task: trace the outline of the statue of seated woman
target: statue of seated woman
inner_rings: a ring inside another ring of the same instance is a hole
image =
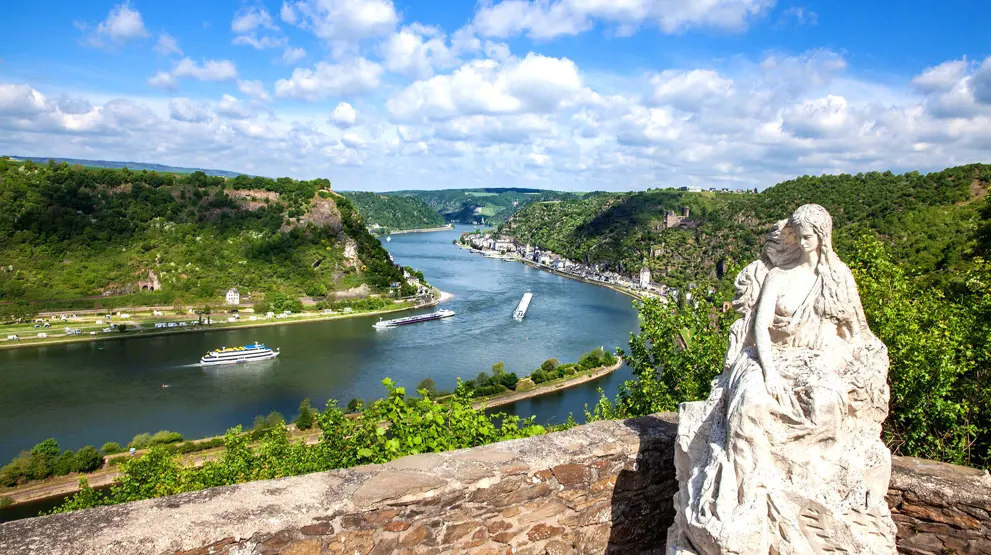
[[[742,316],[730,329],[730,344],[721,375],[714,381],[709,400],[680,405],[675,460],[679,489],[674,499],[676,518],[668,534],[668,555],[765,554],[895,554],[895,529],[885,499],[890,473],[890,453],[880,439],[881,425],[888,411],[887,347],[869,331],[852,273],[831,249],[832,219],[823,207],[809,203],[773,227],[762,257],[745,268],[737,278],[734,307]]]

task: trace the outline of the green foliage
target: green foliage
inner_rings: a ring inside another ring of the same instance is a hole
[[[53,475],[58,476],[63,476],[75,470],[77,466],[77,460],[75,454],[70,450],[65,450],[54,463]]]
[[[471,394],[461,385],[444,405],[428,398],[408,399],[405,390],[386,378],[387,397],[374,402],[357,418],[348,418],[333,400],[316,417],[323,432],[320,443],[310,446],[301,440],[291,440],[286,427],[280,424],[266,431],[256,446],[250,445],[251,438],[238,427],[229,430],[224,439],[225,449],[221,456],[198,467],[181,465],[176,455],[165,446],[155,446],[139,458],[123,457],[118,476],[106,497],[89,488],[84,480],[80,482],[81,490],[53,513],[157,497],[212,487],[388,461],[406,455],[471,447],[502,440],[533,436],[546,431],[543,427],[515,416],[502,414],[489,415],[471,407]]]
[[[101,449],[102,452],[107,455],[119,453],[123,450],[120,445],[116,442],[111,441],[104,444]]]
[[[306,430],[312,428],[314,421],[314,416],[309,397],[302,401],[299,406],[299,414],[295,422],[297,429]]]
[[[420,381],[416,387],[416,391],[421,392],[425,392],[427,397],[436,397],[437,390],[436,389],[436,384],[432,378],[427,377]]]
[[[138,450],[147,448],[150,444],[151,440],[151,435],[148,433],[141,433],[134,436],[128,444],[128,448],[140,449]]]
[[[12,505],[13,505],[14,499],[8,496],[0,496],[0,509],[6,508]]]
[[[149,446],[170,444],[184,441],[183,440],[183,435],[177,432],[173,432],[166,430],[161,430],[150,437]]]
[[[385,195],[368,192],[349,192],[340,193],[353,203],[369,225],[377,224],[383,228],[394,230],[404,230],[439,227],[445,225],[444,218],[418,197],[408,196]]]
[[[285,425],[285,419],[282,414],[276,411],[274,411],[265,416],[259,415],[254,419],[252,431],[264,431],[283,426]]]
[[[414,190],[388,193],[392,196],[420,198],[432,209],[441,215],[445,221],[458,221],[462,223],[480,223],[483,217],[486,223],[495,223],[504,221],[519,209],[533,202],[551,201],[575,198],[575,194],[562,192],[531,189],[509,188],[488,188],[486,189],[450,189],[426,191]]]
[[[21,164],[7,161],[0,165],[0,260],[4,260],[0,283],[0,322],[22,319],[45,308],[94,308],[92,298],[108,290],[124,293],[134,291],[135,284],[154,270],[162,285],[161,291],[114,295],[99,299],[104,308],[135,306],[185,304],[219,297],[233,284],[244,290],[283,294],[294,298],[313,293],[320,294],[365,283],[383,291],[402,274],[375,238],[368,234],[360,217],[346,198],[315,193],[330,183],[323,179],[308,181],[240,176],[231,180],[195,172],[188,175],[103,169],[72,168],[64,164],[40,166],[27,172]],[[344,258],[344,240],[349,237],[358,243],[359,268],[353,268]]]
[[[73,470],[77,472],[93,472],[103,466],[103,456],[92,446],[86,446],[76,452],[75,457]]]
[[[545,372],[551,372],[555,370],[560,364],[557,358],[551,358],[543,362],[540,369]]]
[[[347,405],[347,412],[352,413],[361,412],[364,408],[364,400],[356,398],[352,398]]]

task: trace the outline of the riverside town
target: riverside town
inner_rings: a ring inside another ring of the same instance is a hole
[[[991,555],[991,2],[722,0],[403,2],[392,0],[260,0],[244,1],[43,0],[5,4],[0,77],[0,554],[5,555],[551,555]]]

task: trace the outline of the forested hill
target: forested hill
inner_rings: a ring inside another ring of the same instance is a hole
[[[17,157],[11,156],[10,158],[17,161],[30,160],[36,163],[44,164],[53,159],[57,163],[65,162],[71,165],[79,165],[92,168],[103,168],[120,169],[127,168],[133,171],[146,170],[150,171],[174,173],[192,173],[200,170],[207,175],[234,178],[241,174],[232,171],[213,169],[177,167],[154,163],[132,162],[63,158],[35,157]]]
[[[0,302],[77,298],[103,295],[110,301],[126,294],[146,302],[171,303],[218,302],[227,288],[235,286],[243,292],[317,296],[366,284],[379,291],[402,279],[402,270],[391,263],[383,246],[367,232],[364,221],[350,201],[331,191],[327,179],[307,181],[240,176],[231,180],[198,172],[186,175],[159,172],[84,168],[55,163],[14,162],[0,157]]]
[[[677,286],[720,278],[722,268],[745,264],[757,256],[766,228],[776,220],[787,217],[798,205],[811,202],[822,204],[832,213],[835,227],[834,243],[842,256],[863,232],[874,234],[886,244],[895,261],[913,273],[943,282],[980,246],[976,235],[991,174],[991,166],[974,164],[923,175],[916,172],[899,175],[890,172],[811,177],[805,176],[775,185],[758,194],[722,193],[684,193],[671,190],[656,190],[634,193],[600,193],[558,203],[533,203],[517,213],[503,228],[524,242],[535,244],[576,260],[586,260],[633,274],[647,261],[657,281]],[[689,225],[665,230],[664,215],[669,210],[679,214],[684,206],[690,208]]]
[[[369,226],[376,224],[388,231],[430,228],[444,226],[445,222],[443,217],[418,197],[412,196],[386,195],[368,192],[348,191],[341,193],[355,205]]]
[[[440,214],[446,222],[471,223],[501,223],[518,210],[532,202],[547,201],[578,198],[576,194],[563,192],[520,188],[482,188],[478,189],[414,190],[391,192],[387,195],[413,197],[421,199],[432,209]]]

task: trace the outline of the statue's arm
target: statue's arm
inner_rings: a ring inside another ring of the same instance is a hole
[[[764,282],[756,308],[756,312],[754,320],[754,337],[759,361],[764,374],[765,384],[769,393],[776,398],[784,394],[774,365],[773,354],[769,330],[773,322],[779,287],[779,274],[773,271]]]

